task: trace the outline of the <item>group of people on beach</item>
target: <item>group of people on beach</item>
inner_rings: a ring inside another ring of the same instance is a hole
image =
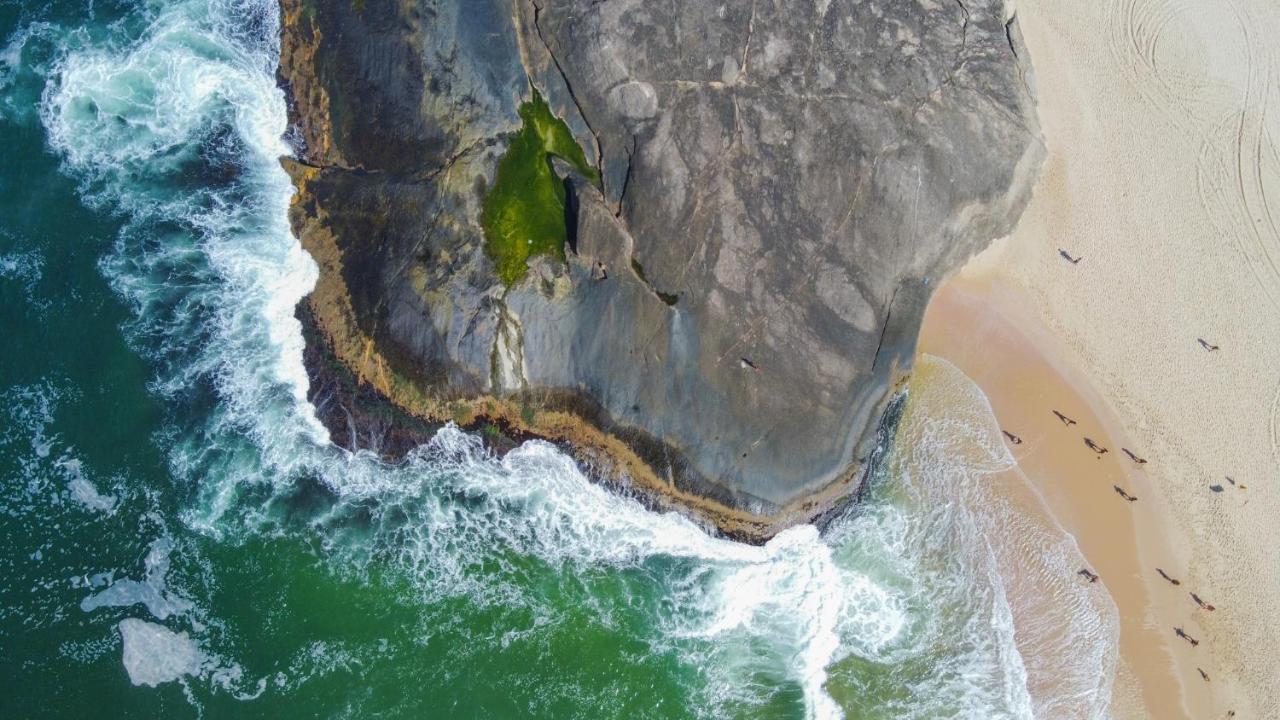
[[[1084,435],[1083,440],[1085,446],[1099,459],[1110,450],[1091,438]],[[1200,641],[1188,633],[1183,627],[1175,626],[1173,629],[1175,636],[1185,641],[1193,648],[1198,647]],[[1211,612],[1215,610],[1215,606],[1205,601],[1196,592],[1190,592],[1189,596],[1199,609]],[[1100,579],[1099,575],[1088,567],[1078,569],[1077,574],[1090,584],[1095,583]],[[1052,409],[1053,415],[1066,427],[1077,426],[1078,422],[1057,409]],[[1138,498],[1119,485],[1113,484],[1113,491],[1128,503],[1136,502]],[[1137,466],[1145,465],[1148,461],[1129,448],[1121,448],[1122,452]],[[1156,573],[1171,585],[1181,586],[1181,581],[1171,576],[1162,568],[1156,567]],[[1002,428],[1002,432],[1012,445],[1023,445],[1022,437]],[[1203,668],[1197,667],[1197,671],[1204,682],[1210,682],[1210,676]],[[1217,346],[1210,345],[1201,339],[1201,345],[1211,352],[1218,350]],[[1233,479],[1227,478],[1233,486],[1237,486]]]

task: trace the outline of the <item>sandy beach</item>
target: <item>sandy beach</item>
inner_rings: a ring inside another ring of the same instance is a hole
[[[986,282],[953,282],[944,287],[930,306],[920,351],[950,362],[983,389],[1001,429],[1014,435],[1005,440],[1018,466],[993,478],[1025,513],[1035,516],[1045,512],[1076,541],[1086,568],[1101,576],[1093,591],[1108,594],[1118,610],[1120,655],[1112,706],[1118,717],[1211,717],[1219,702],[1221,683],[1203,681],[1196,668],[1202,669],[1213,679],[1220,675],[1212,655],[1174,636],[1173,627],[1180,626],[1197,641],[1202,637],[1201,616],[1188,593],[1196,590],[1182,574],[1191,550],[1185,537],[1171,530],[1166,499],[1155,487],[1147,471],[1123,454],[1123,448],[1135,449],[1118,419],[1081,373],[1061,361],[1065,355],[1059,341],[1024,314],[1029,304],[1018,289],[993,280]],[[1029,686],[1051,682],[1055,664],[1049,663],[1045,678],[1029,677]],[[1155,568],[1162,568],[1181,584],[1175,586],[1160,577]],[[1099,454],[1084,444],[1087,437],[1109,452]],[[1014,617],[1020,623],[1041,622],[1044,618]],[[1117,487],[1138,500],[1129,502],[1116,491]],[[1059,419],[1052,411],[1062,412],[1073,424]],[[1083,577],[1074,577],[1079,586],[1090,585]]]
[[[1112,710],[1121,717],[1280,717],[1280,554],[1270,542],[1280,516],[1280,217],[1269,201],[1280,185],[1279,127],[1268,111],[1275,100],[1280,9],[1262,2],[1110,0],[1098,3],[1020,2],[1016,14],[1034,65],[1048,158],[1034,197],[1017,230],[977,257],[940,289],[927,317],[920,350],[953,362],[983,388],[1001,425],[1024,440],[1011,448],[1026,479],[1076,541],[1120,611],[1120,658]],[[1099,458],[1082,443],[1086,435],[1111,451]],[[1079,424],[1067,427],[1050,412],[1056,406]],[[1199,641],[1197,648],[1173,635],[1177,626]],[[1217,611],[1200,610],[1188,594],[1194,591]],[[1154,573],[1158,566],[1181,583],[1175,587]],[[1139,465],[1120,452],[1123,446],[1149,462]],[[1113,484],[1139,498],[1126,503]]]

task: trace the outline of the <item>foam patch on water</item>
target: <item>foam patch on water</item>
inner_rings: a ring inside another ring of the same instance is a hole
[[[156,619],[165,620],[172,616],[186,614],[194,608],[192,601],[166,588],[166,579],[170,566],[170,554],[173,548],[172,540],[163,537],[153,543],[145,559],[145,576],[143,580],[123,579],[115,581],[98,593],[88,596],[81,601],[80,608],[87,613],[103,607],[129,607],[141,603]]]
[[[123,643],[122,661],[133,685],[143,685],[153,687],[178,680],[183,677],[200,675],[205,668],[207,660],[197,643],[184,632],[176,633],[158,624],[131,618],[119,622],[118,627]]]
[[[0,279],[15,281],[25,288],[28,294],[34,289],[34,285],[41,279],[43,268],[43,258],[40,254],[28,251],[24,252],[0,255]]]
[[[80,503],[89,510],[100,512],[110,515],[115,508],[115,496],[101,494],[93,484],[87,480],[77,467],[76,476],[67,483],[67,487],[72,495],[72,500]]]

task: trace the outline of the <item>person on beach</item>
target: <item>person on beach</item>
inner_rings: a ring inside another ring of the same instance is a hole
[[[1146,464],[1147,460],[1138,456],[1133,452],[1127,448],[1122,447],[1122,451],[1133,461],[1138,464]]]
[[[1237,484],[1231,476],[1224,476],[1227,481],[1234,487],[1240,490],[1246,490],[1248,486],[1242,483]]]
[[[1013,445],[1018,445],[1022,444],[1022,439],[1018,436],[1006,430],[1002,430],[1002,432],[1009,440]]]
[[[1100,577],[1095,573],[1086,568],[1081,568],[1077,574],[1083,577],[1091,583],[1095,583]]]
[[[1175,634],[1188,642],[1194,647],[1198,646],[1199,641],[1189,635],[1180,627],[1175,627]]]
[[[1219,350],[1219,346],[1211,344],[1202,338],[1197,338],[1198,343],[1208,352],[1213,352]]]
[[[1199,607],[1208,611],[1213,611],[1217,608],[1211,604],[1209,604],[1202,600],[1196,593],[1192,592],[1190,596]]]
[[[1059,248],[1058,252],[1061,257],[1065,259],[1069,262],[1074,265],[1078,265],[1082,258],[1081,256],[1072,257],[1065,249]]]
[[[1138,498],[1127,493],[1124,489],[1117,485],[1113,485],[1113,489],[1124,499],[1129,502],[1134,502]]]
[[[1075,425],[1077,422],[1060,412],[1055,409],[1052,411],[1055,416],[1067,426]]]
[[[1173,585],[1177,586],[1180,585],[1180,581],[1176,579],[1171,577],[1162,569],[1157,567],[1156,570],[1159,575],[1164,579]]]
[[[1210,680],[1209,675],[1201,668],[1197,667],[1197,670],[1204,681],[1209,682]]]
[[[1099,445],[1089,437],[1084,437],[1084,444],[1100,456],[1110,451],[1108,449]]]

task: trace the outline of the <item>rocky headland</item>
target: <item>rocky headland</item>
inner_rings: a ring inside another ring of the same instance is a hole
[[[320,280],[301,308],[314,395],[335,442],[397,455],[431,428],[450,421],[497,438],[543,437],[570,448],[596,475],[657,505],[692,513],[736,537],[761,541],[789,524],[813,518],[858,490],[875,446],[892,432],[889,409],[909,369],[923,312],[936,282],[1016,224],[1043,161],[1030,68],[1011,9],[998,0],[653,2],[649,0],[282,0],[281,82],[290,101],[296,157],[282,161],[298,188],[290,214],[294,231],[321,268]]]

